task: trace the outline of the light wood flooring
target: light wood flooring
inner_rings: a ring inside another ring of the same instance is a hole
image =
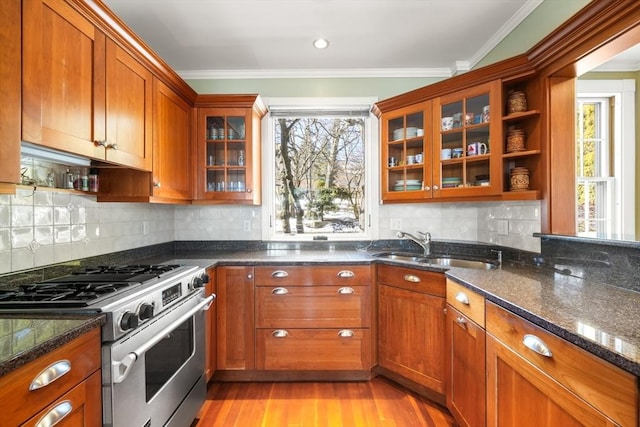
[[[378,377],[370,381],[361,382],[213,382],[209,384],[207,399],[201,411],[197,427],[221,426],[228,427],[396,427],[428,426],[433,427],[453,427],[457,424],[446,409],[417,395],[382,377]]]

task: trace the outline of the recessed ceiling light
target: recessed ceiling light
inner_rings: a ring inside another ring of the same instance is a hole
[[[329,44],[328,40],[321,38],[319,39],[314,40],[313,45],[315,48],[319,49],[323,49],[327,48]]]

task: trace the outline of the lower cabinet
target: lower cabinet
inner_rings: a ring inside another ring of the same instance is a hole
[[[0,400],[2,404],[2,415],[0,425],[15,426],[51,426],[96,427],[102,425],[100,329],[96,328],[83,335],[0,378]],[[30,391],[30,386],[41,377],[37,382],[44,385]],[[55,380],[56,372],[63,372]]]
[[[443,396],[445,392],[445,313],[445,279],[443,273],[438,273],[384,265],[379,265],[378,270],[378,363],[381,367]]]
[[[638,426],[638,381],[636,377],[594,356],[566,341],[491,303],[487,303],[486,309],[487,349],[487,426],[494,426]]]
[[[216,371],[217,365],[217,320],[216,318],[217,310],[216,310],[218,302],[215,301],[206,312],[205,317],[205,380],[208,382]],[[205,295],[217,294],[216,278],[215,273],[215,268],[210,268],[206,271],[210,281],[205,285]]]

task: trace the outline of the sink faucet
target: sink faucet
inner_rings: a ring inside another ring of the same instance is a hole
[[[430,243],[431,245],[431,236],[430,232],[422,232],[418,231],[419,238],[409,233],[401,231],[398,231],[396,235],[399,238],[406,238],[412,240],[423,248],[423,256],[430,256],[431,252]]]

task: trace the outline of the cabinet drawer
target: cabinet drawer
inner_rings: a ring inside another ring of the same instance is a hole
[[[622,426],[638,426],[638,386],[636,377],[519,317],[487,301],[486,308],[486,331],[500,341],[511,350],[541,370],[560,384]],[[537,346],[540,351],[545,348],[551,353],[546,356],[530,349],[524,342],[526,336],[528,345]]]
[[[418,292],[444,297],[446,293],[446,285],[444,273],[439,273],[408,268],[384,265],[378,265],[378,283],[408,290]]]
[[[371,368],[371,361],[370,329],[258,329],[256,343],[257,369],[272,370],[362,370]]]
[[[100,368],[100,329],[96,328],[43,356],[0,378],[0,399],[3,403],[3,420],[9,425],[19,425],[54,401],[59,397],[81,382],[92,373]],[[32,391],[28,390],[33,380],[46,370],[53,372],[52,365],[61,362],[58,367],[63,370],[69,367],[69,371],[47,385]]]
[[[447,303],[454,307],[463,314],[468,317],[481,327],[485,328],[485,301],[484,297],[465,287],[447,278],[446,283],[446,295]]]
[[[367,265],[358,266],[350,265],[316,265],[312,266],[260,266],[255,268],[255,280],[256,286],[302,286],[325,285],[350,286],[365,286],[370,285],[371,274],[370,273],[371,267]]]
[[[315,286],[311,287],[299,286],[256,287],[256,327],[290,327],[301,328],[305,327],[324,328],[347,327],[370,327],[370,286]]]

